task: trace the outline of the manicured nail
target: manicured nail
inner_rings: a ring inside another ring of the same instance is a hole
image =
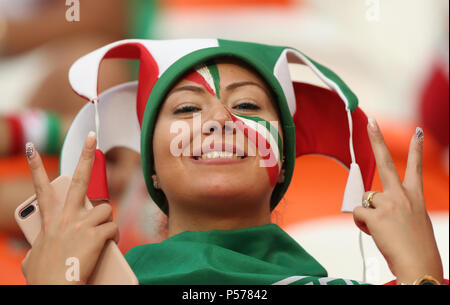
[[[369,126],[372,130],[372,131],[376,131],[378,130],[378,126],[376,120],[373,118],[368,118]]]
[[[33,143],[29,142],[27,144],[26,142],[25,148],[25,152],[28,159],[30,159],[34,156],[35,152],[34,146]]]
[[[95,144],[96,134],[94,131],[90,131],[88,134],[87,140],[86,143],[86,147],[90,149],[93,148],[94,148]]]
[[[416,127],[415,137],[417,142],[420,144],[423,143],[424,135],[423,131],[420,127]]]

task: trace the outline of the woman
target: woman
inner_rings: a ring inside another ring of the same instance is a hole
[[[75,63],[69,76],[75,91],[96,103],[96,87],[75,80],[105,57],[127,57],[141,60],[140,80],[137,89],[137,118],[142,127],[141,156],[148,189],[156,203],[168,216],[168,239],[160,243],[135,247],[125,255],[141,284],[304,284],[308,283],[355,284],[359,282],[328,278],[326,270],[282,230],[270,221],[271,212],[283,195],[291,177],[295,158],[306,145],[297,128],[308,119],[300,116],[289,102],[295,95],[297,103],[309,92],[315,103],[333,108],[341,98],[346,104],[346,110],[332,112],[329,118],[340,117],[357,127],[367,121],[352,102],[354,95],[334,73],[291,49],[254,44],[223,41],[212,47],[200,47],[192,52],[192,45],[206,42],[194,40],[169,42],[137,41],[122,41],[95,51]],[[443,281],[442,265],[426,209],[422,191],[421,164],[423,133],[419,127],[411,140],[408,164],[403,183],[399,177],[375,120],[369,119],[367,132],[383,185],[384,191],[364,193],[364,205],[352,209],[357,227],[373,237],[379,249],[386,259],[397,283],[413,284],[425,281],[439,283]],[[90,211],[82,209],[83,198],[90,187],[89,178],[96,149],[95,133],[90,133],[81,154],[63,212],[59,213],[52,204],[52,190],[38,154],[30,143],[26,148],[43,219],[42,231],[22,267],[28,283],[65,283],[66,257],[78,257],[81,267],[79,284],[86,283],[106,241],[117,237],[117,227],[111,220],[111,210],[108,205],[100,204]],[[350,175],[344,200],[344,211],[357,199],[360,206],[364,186],[356,159],[361,165],[365,186],[370,185],[370,158],[365,161],[361,141],[350,141],[342,146],[350,145],[350,156],[328,153],[350,167]],[[284,83],[287,63],[293,58],[316,68],[326,80],[335,83],[339,96],[319,89],[295,84],[290,88]],[[304,136],[316,134],[320,128],[332,146],[317,146],[315,150],[323,153],[330,149],[338,150],[333,140],[335,131],[323,121]],[[188,44],[191,49],[160,71],[164,61],[158,55],[170,53],[155,49],[155,45],[179,50]],[[303,101],[302,112],[307,113],[308,101]],[[308,127],[317,123],[309,117]],[[337,137],[349,138],[345,132]],[[93,84],[98,80],[94,71]]]

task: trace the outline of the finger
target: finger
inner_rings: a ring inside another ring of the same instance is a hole
[[[27,264],[29,259],[29,257],[31,253],[31,249],[27,251],[26,255],[21,264],[21,270],[23,275],[26,275],[27,268]]]
[[[120,239],[120,231],[118,228],[116,235],[114,236],[114,240],[116,243],[117,244],[119,243]]]
[[[70,211],[81,208],[84,204],[85,196],[88,188],[90,175],[93,163],[95,157],[96,145],[96,137],[95,132],[91,131],[88,136],[85,142],[77,167],[73,175],[70,187],[67,194],[66,205],[65,203],[64,210],[65,212]]]
[[[409,152],[408,157],[406,169],[403,184],[406,189],[410,190],[417,191],[422,194],[423,192],[422,167],[423,136],[424,138],[423,130],[417,126],[415,134],[412,138],[410,142]]]
[[[377,192],[375,192],[372,196],[372,198],[371,203],[370,201],[372,207],[375,208],[378,206],[379,206],[380,200],[379,201],[381,193]],[[366,200],[368,199],[370,193],[374,192],[372,191],[368,191],[370,192],[365,192],[363,196],[363,199]]]
[[[119,232],[117,223],[111,221],[100,225],[95,228],[96,234],[96,235],[100,237],[103,242],[104,243],[109,240],[113,240],[118,239]]]
[[[353,218],[355,223],[360,230],[369,235],[371,235],[369,228],[368,230],[367,222],[370,216],[370,209],[369,209],[362,207],[356,207],[353,211]]]
[[[33,183],[41,214],[45,217],[48,207],[49,203],[48,198],[50,197],[52,190],[50,182],[40,156],[33,143],[26,143],[26,154],[30,169]]]
[[[376,161],[378,171],[384,190],[389,189],[393,189],[401,187],[401,181],[399,177],[394,163],[388,149],[386,145],[382,134],[377,123],[373,118],[369,118],[368,133],[372,148]]]
[[[112,221],[112,208],[110,204],[104,203],[97,206],[90,210],[89,214],[86,220],[86,224],[89,226],[97,226],[104,223]]]

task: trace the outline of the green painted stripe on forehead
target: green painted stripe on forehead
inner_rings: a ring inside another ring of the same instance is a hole
[[[218,68],[216,64],[214,63],[210,63],[206,65],[213,79],[216,95],[219,100],[220,98],[220,77]]]

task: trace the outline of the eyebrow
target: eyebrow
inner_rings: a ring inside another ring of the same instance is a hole
[[[271,95],[266,88],[265,88],[261,85],[257,83],[249,81],[244,81],[240,82],[236,82],[229,85],[225,88],[226,91],[230,91],[243,86],[249,86],[249,85],[258,87],[259,88],[265,92],[268,97],[271,97]],[[206,89],[200,86],[186,85],[174,89],[168,94],[170,95],[176,92],[183,91],[189,91],[197,93],[206,93]]]
[[[244,82],[239,82],[233,83],[227,86],[225,90],[229,91],[233,90],[239,87],[251,85],[252,86],[256,86],[263,90],[266,94],[270,97],[268,90],[261,85],[257,83],[250,81],[242,81]]]
[[[168,94],[170,95],[176,92],[181,91],[190,91],[198,93],[205,93],[206,91],[204,88],[199,86],[185,85],[186,86],[182,86],[174,89]]]

